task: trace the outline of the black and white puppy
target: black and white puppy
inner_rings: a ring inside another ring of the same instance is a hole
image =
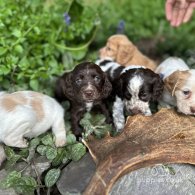
[[[101,69],[107,73],[112,83],[115,96],[115,100],[113,106],[113,120],[115,127],[117,131],[121,131],[124,127],[125,123],[125,113],[128,115],[142,114],[146,116],[150,116],[152,114],[150,108],[150,101],[157,101],[160,97],[163,91],[163,87],[164,85],[163,81],[158,74],[154,73],[153,71],[142,66],[133,65],[126,67],[124,67],[117,63],[110,60],[99,60],[95,62],[101,67]]]
[[[80,119],[81,119],[86,111],[90,111],[92,108],[97,107],[100,109],[105,116],[108,123],[111,121],[108,111],[104,103],[104,101],[109,95],[112,89],[112,86],[107,76],[101,69],[99,66],[91,62],[84,62],[77,65],[71,72],[65,73],[60,77],[58,79],[56,83],[55,90],[55,98],[60,102],[68,99],[70,101],[71,109],[71,123],[72,129],[75,135],[80,136],[82,132],[82,128],[79,124]]]

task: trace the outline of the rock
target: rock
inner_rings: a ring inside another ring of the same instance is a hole
[[[0,189],[0,195],[17,195],[17,193],[13,190],[15,189],[10,188],[8,189]],[[0,183],[7,175],[7,174],[6,170],[2,169],[1,171],[0,169]]]
[[[42,156],[38,156],[37,158],[34,158],[34,164],[29,165],[25,162],[20,162],[15,165],[15,170],[20,171],[24,169],[23,174],[23,175],[28,176],[37,177],[37,173],[40,176],[43,172],[49,168],[51,163],[49,161],[46,157]],[[36,173],[35,171],[36,168]]]
[[[110,195],[129,195],[133,194],[140,195],[177,195],[191,195],[195,194],[195,166],[186,164],[173,164],[167,166],[159,165],[153,166],[155,167],[142,168],[125,175],[116,182],[111,190]]]
[[[77,162],[72,162],[64,168],[61,174],[61,176],[57,183],[57,185],[58,189],[61,194],[62,195],[69,195],[69,194],[73,195],[78,195],[82,193],[88,184],[91,178],[95,172],[96,166],[95,168],[95,164],[92,159],[90,155],[87,153],[82,159]]]

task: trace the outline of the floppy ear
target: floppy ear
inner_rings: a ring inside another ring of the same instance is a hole
[[[104,84],[102,90],[102,99],[103,99],[107,98],[110,94],[112,90],[112,85],[108,78],[106,74],[104,74],[105,78]]]
[[[122,99],[123,99],[124,95],[123,86],[123,82],[121,76],[119,78],[115,79],[113,83],[114,89],[114,94],[118,96]]]
[[[122,65],[124,65],[128,63],[128,62],[133,56],[134,51],[135,47],[133,44],[121,44],[121,46],[120,44],[117,52],[116,61],[117,62]]]
[[[59,78],[56,83],[55,88],[55,92],[54,90],[55,96],[55,98],[60,102],[61,102],[67,99],[68,97],[68,99],[72,99],[72,97],[74,97],[72,84],[71,79],[71,73],[64,73],[64,75]]]
[[[182,72],[180,71],[176,71],[171,74],[171,75],[166,78],[165,79],[164,81],[166,89],[172,94],[173,97],[177,84],[177,83],[179,80],[179,74]]]
[[[152,79],[154,79],[153,82],[154,82],[153,87],[153,95],[152,100],[154,101],[158,100],[161,96],[163,92],[164,87],[164,83],[161,77],[159,76],[161,75],[157,75]]]

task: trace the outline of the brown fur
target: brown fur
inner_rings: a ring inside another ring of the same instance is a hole
[[[176,71],[173,73],[164,80],[165,86],[169,92],[173,95],[174,95],[175,91],[182,88],[185,84],[187,80],[190,76],[190,75],[189,71]]]
[[[38,121],[40,121],[44,118],[43,103],[40,97],[41,97],[41,95],[37,93],[32,96],[33,98],[28,103],[28,99],[24,96],[16,92],[17,93],[9,94],[5,95],[5,96],[2,100],[2,106],[6,111],[10,112],[14,110],[17,106],[24,105],[29,105],[33,107],[36,113]]]
[[[42,106],[43,103],[41,99],[35,99],[31,100],[30,104],[34,109],[36,113],[38,120],[39,121],[40,121],[44,118],[44,114],[43,105]]]
[[[2,100],[2,105],[5,110],[10,111],[14,110],[16,106],[25,104],[27,103],[27,99],[23,96],[19,94],[15,93],[17,94],[11,94],[13,95],[7,94]]]
[[[141,65],[152,70],[155,70],[156,66],[155,62],[150,59],[141,53],[135,45],[124,35],[114,35],[110,37],[109,36],[108,42],[107,40],[106,46],[101,49],[100,50],[100,58],[110,57],[115,61],[120,64],[124,66],[135,65]]]

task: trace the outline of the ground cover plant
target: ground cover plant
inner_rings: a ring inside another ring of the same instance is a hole
[[[35,0],[19,0],[15,1],[9,0],[0,0],[0,5],[1,9],[0,16],[0,89],[8,91],[24,90],[29,89],[42,92],[53,96],[53,85],[57,76],[72,69],[78,62],[86,60],[96,60],[98,56],[98,49],[103,46],[110,35],[117,33],[124,33],[136,44],[146,40],[154,44],[155,55],[161,59],[169,55],[176,55],[185,59],[193,68],[195,64],[195,54],[194,37],[195,23],[193,22],[185,25],[181,28],[173,29],[165,19],[164,10],[164,1],[160,0],[155,0],[147,1],[143,0],[137,1],[121,0],[119,5],[117,0],[86,0],[82,1],[76,0],[47,0],[43,1]],[[3,164],[9,173],[7,178],[2,182],[1,187],[6,188],[12,187],[18,192],[22,194],[52,194],[61,171],[66,165],[72,161],[78,161],[86,152],[85,146],[75,138],[71,131],[69,120],[70,119],[68,102],[65,102],[64,106],[66,110],[66,125],[68,133],[67,138],[67,145],[62,148],[55,148],[53,141],[53,137],[51,133],[45,134],[31,140],[28,148],[20,150],[6,146],[7,161]],[[104,116],[87,113],[80,124],[88,131],[82,135],[85,140],[88,135],[93,133],[99,139],[113,129],[106,125]],[[40,175],[35,167],[35,158],[43,157],[48,164]],[[24,164],[23,169],[17,170],[16,166],[22,163]],[[35,174],[24,175],[29,168]],[[150,44],[141,44],[141,46],[147,46]],[[148,55],[152,52],[149,47]]]

